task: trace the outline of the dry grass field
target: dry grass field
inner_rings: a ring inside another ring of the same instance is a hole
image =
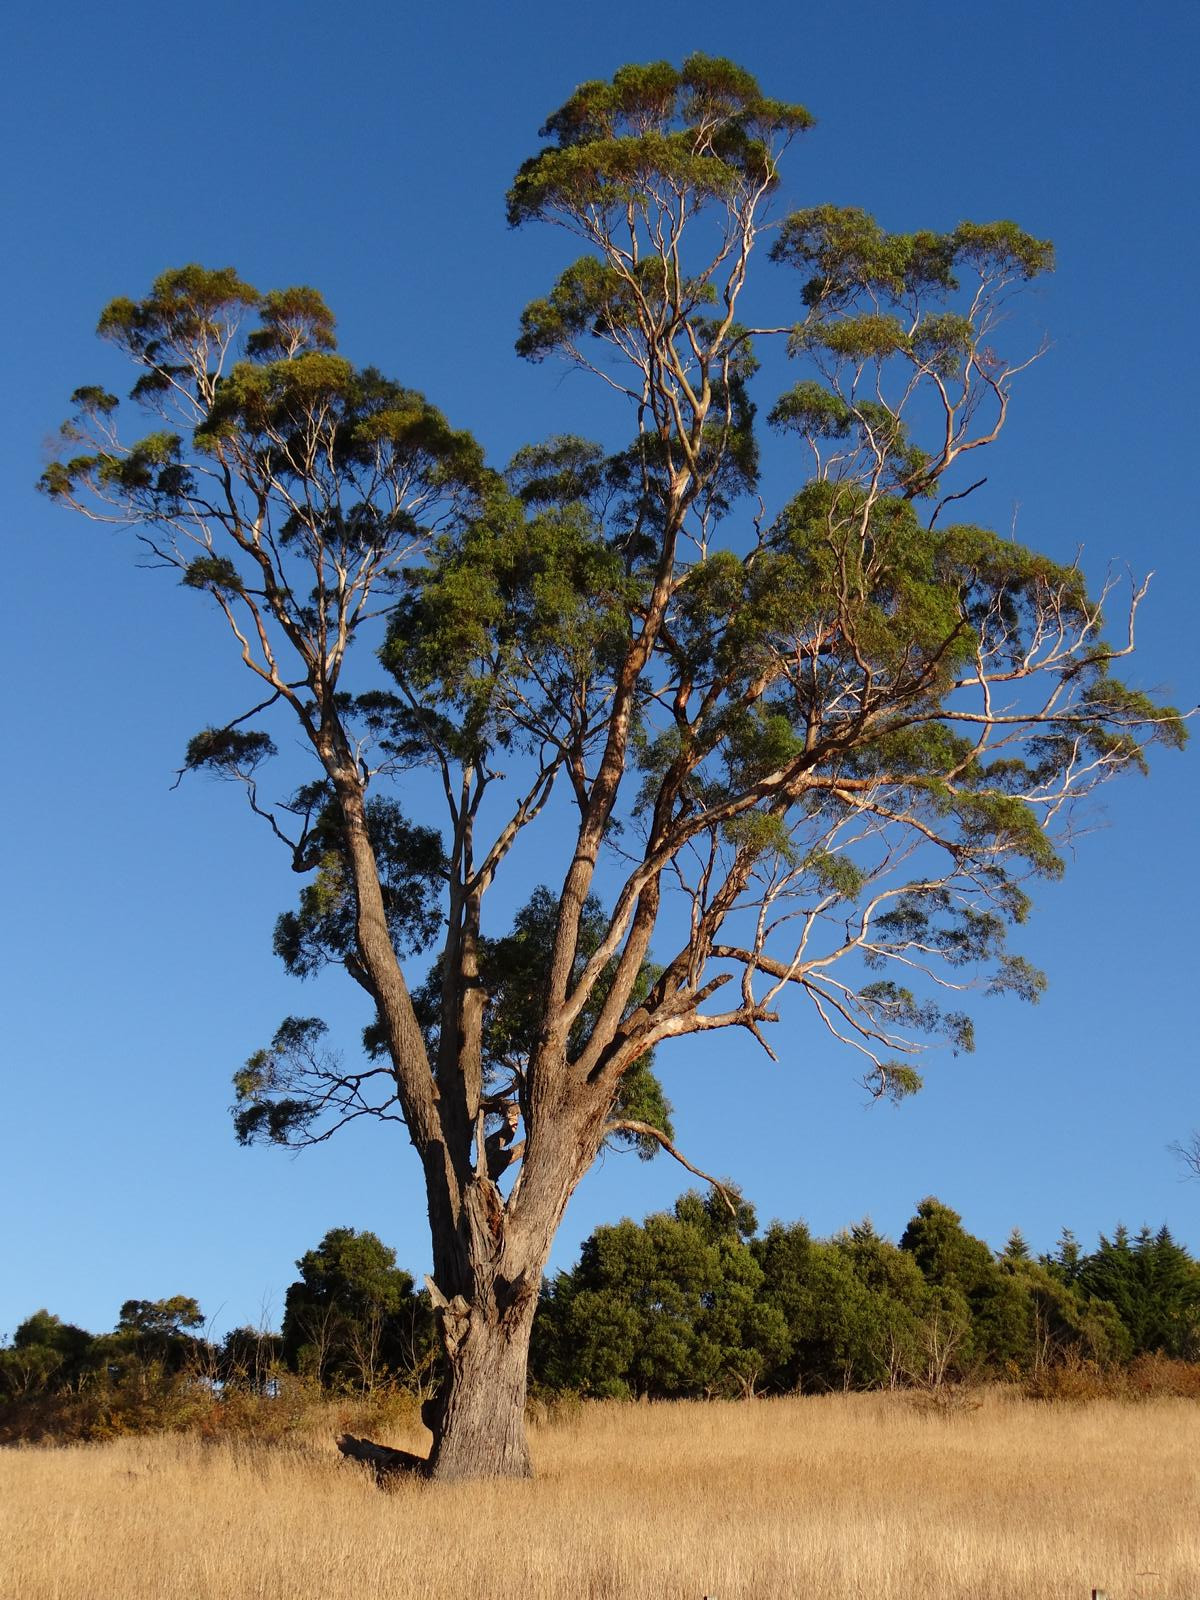
[[[975,1411],[931,1414],[900,1395],[849,1395],[734,1404],[586,1407],[535,1426],[536,1482],[438,1487],[409,1482],[383,1494],[359,1467],[339,1460],[330,1435],[305,1446],[272,1447],[169,1437],[79,1447],[0,1451],[0,1593],[4,1600],[494,1600],[698,1600],[705,1594],[723,1600],[941,1600],[1086,1600],[1095,1585],[1115,1600],[1200,1600],[1200,1406],[1180,1400],[1045,1407],[997,1392]],[[423,1449],[418,1430],[389,1442]]]

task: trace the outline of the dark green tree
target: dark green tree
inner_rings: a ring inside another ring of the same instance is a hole
[[[544,1298],[537,1337],[535,1371],[547,1385],[599,1396],[661,1398],[752,1393],[782,1353],[786,1334],[781,1316],[760,1297],[763,1274],[746,1242],[755,1227],[752,1209],[738,1199],[732,1217],[721,1204],[692,1193],[681,1197],[673,1211],[598,1229],[583,1245],[578,1267],[557,1277]]]
[[[205,1318],[196,1299],[187,1296],[178,1295],[155,1301],[130,1299],[123,1303],[120,1309],[117,1331],[153,1338],[169,1339],[178,1337],[203,1325]]]
[[[408,1377],[428,1359],[432,1335],[432,1320],[428,1304],[415,1294],[412,1276],[396,1266],[395,1252],[370,1231],[336,1227],[328,1231],[316,1248],[305,1253],[296,1263],[301,1278],[287,1289],[281,1336],[281,1355],[293,1369],[309,1373],[325,1386],[370,1390],[385,1377]]]
[[[880,1237],[865,1223],[830,1241],[813,1241],[803,1223],[786,1226],[776,1221],[752,1247],[765,1275],[761,1295],[765,1303],[778,1311],[788,1331],[784,1358],[766,1375],[769,1387],[786,1392],[887,1386],[909,1381],[923,1366],[923,1320],[935,1300],[910,1255]]]
[[[941,1287],[953,1287],[965,1294],[971,1293],[987,1276],[993,1265],[993,1255],[985,1241],[969,1234],[964,1228],[959,1214],[932,1196],[921,1201],[900,1239],[900,1247],[911,1255],[927,1281]]]
[[[697,55],[583,84],[548,120],[508,194],[512,225],[552,222],[584,252],[521,317],[520,354],[582,366],[624,401],[625,447],[611,453],[570,437],[523,451],[504,476],[422,396],[336,353],[333,316],[314,289],[255,290],[231,269],[179,268],[103,311],[99,333],[131,361],[150,431],[126,435],[116,395],[85,385],[43,487],[63,505],[134,528],[155,559],[212,606],[259,686],[255,701],[191,740],[184,764],[238,781],[307,882],[276,940],[293,971],[340,963],[367,995],[383,1054],[351,1067],[326,1047],[318,1019],[293,1018],[237,1078],[239,1134],[304,1144],[363,1114],[402,1121],[425,1172],[445,1373],[429,1470],[442,1477],[529,1472],[522,1416],[529,1332],[551,1243],[571,1193],[605,1144],[621,1132],[661,1144],[663,1129],[622,1086],[662,1045],[695,1032],[740,1027],[761,1041],[790,995],[810,1002],[818,1027],[860,1051],[874,1093],[904,1095],[920,1083],[913,1059],[930,1036],[969,1049],[972,1027],[956,993],[972,978],[1035,999],[1043,980],[1004,940],[1030,909],[1026,881],[1060,874],[1053,833],[1098,782],[1143,762],[1147,742],[1180,743],[1180,720],[1115,676],[1133,641],[1123,620],[1112,644],[1080,571],[958,520],[981,451],[998,438],[1030,349],[1007,349],[1013,294],[1052,264],[1051,247],[1007,221],[890,234],[859,210],[820,204],[782,219],[769,254],[794,287],[788,328],[754,328],[750,271],[787,147],[813,120],[728,61]],[[563,794],[571,817],[568,842],[538,851],[536,881],[553,883],[553,938],[505,1100],[490,1086],[484,958],[491,885],[531,853],[513,848]],[[799,377],[767,417],[796,446],[783,492],[759,483],[755,341],[784,340]],[[279,807],[261,789],[280,719],[312,751],[314,780]],[[445,800],[437,832],[404,811],[414,769],[431,773]],[[434,1031],[413,1006],[413,959],[426,947],[438,958]],[[499,1159],[523,1125],[522,1161],[502,1186]],[[368,670],[384,618],[383,679]]]
[[[1104,1366],[1126,1360],[1131,1352],[1131,1339],[1111,1306],[1087,1294],[1077,1283],[1068,1280],[1052,1267],[1029,1259],[1001,1257],[1000,1270],[1013,1280],[1008,1302],[1019,1308],[1018,1338],[1009,1356],[1009,1367],[1027,1375],[1056,1365],[1072,1356]]]
[[[154,1301],[131,1299],[122,1304],[114,1334],[109,1337],[109,1351],[143,1364],[158,1363],[168,1371],[176,1372],[195,1361],[205,1348],[203,1340],[193,1333],[204,1325],[206,1319],[196,1299],[181,1294]]]
[[[857,1369],[863,1382],[873,1386],[902,1384],[920,1370],[925,1353],[926,1319],[939,1308],[937,1297],[930,1295],[926,1282],[908,1253],[876,1233],[869,1222],[857,1225],[833,1241],[839,1251],[849,1262],[856,1277],[872,1297],[868,1305],[869,1321],[865,1334],[858,1337]]]
[[[1010,1234],[1000,1259],[1013,1264],[1030,1261],[1032,1259],[1029,1247],[1020,1229],[1015,1226]]]
[[[1042,1264],[1057,1278],[1067,1284],[1074,1284],[1078,1277],[1084,1257],[1081,1245],[1071,1229],[1063,1227],[1056,1249],[1052,1254],[1044,1255],[1041,1259]]]
[[[921,1201],[899,1244],[912,1255],[930,1285],[960,1297],[969,1314],[969,1330],[956,1354],[959,1368],[981,1367],[997,1374],[1026,1366],[1033,1357],[1033,1311],[1022,1277],[1010,1270],[1002,1270],[985,1241],[969,1234],[962,1226],[960,1215],[934,1198]]]
[[[217,1362],[217,1374],[227,1388],[270,1394],[274,1392],[283,1362],[282,1339],[280,1335],[260,1328],[242,1326],[230,1330],[222,1341]]]
[[[1165,1225],[1155,1234],[1146,1226],[1132,1239],[1124,1226],[1118,1226],[1111,1240],[1102,1235],[1098,1250],[1084,1259],[1077,1280],[1083,1291],[1111,1305],[1129,1335],[1134,1354],[1160,1352],[1169,1356],[1195,1359],[1200,1353],[1200,1265],[1176,1242]]]
[[[93,1335],[75,1325],[67,1324],[46,1309],[40,1309],[24,1320],[16,1329],[9,1348],[0,1350],[0,1391],[11,1397],[58,1391],[74,1384],[89,1367],[95,1341]]]

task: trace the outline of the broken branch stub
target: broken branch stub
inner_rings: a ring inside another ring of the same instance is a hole
[[[344,1433],[338,1437],[337,1448],[342,1455],[371,1467],[378,1483],[382,1486],[404,1475],[428,1476],[428,1460],[411,1452],[390,1447]]]

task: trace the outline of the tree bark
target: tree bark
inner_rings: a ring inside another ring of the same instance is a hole
[[[438,1393],[423,1413],[434,1437],[428,1472],[433,1479],[528,1478],[532,1473],[525,1424],[525,1404],[529,1344],[543,1274],[553,1240],[572,1192],[591,1164],[603,1136],[608,1092],[579,1080],[572,1094],[565,1091],[566,1062],[559,1061],[550,1082],[532,1086],[538,1112],[532,1123],[516,1188],[505,1205],[491,1180],[477,1179],[464,1194],[467,1273],[456,1282],[443,1276],[442,1287],[427,1279],[439,1322],[445,1357],[444,1377]],[[447,1298],[452,1283],[459,1290]]]
[[[435,1437],[427,1471],[432,1479],[445,1481],[484,1478],[529,1478],[532,1474],[525,1421],[528,1350],[541,1273],[523,1285],[508,1307],[499,1306],[492,1295],[470,1306],[458,1295],[441,1312],[447,1367],[440,1391],[423,1413]]]

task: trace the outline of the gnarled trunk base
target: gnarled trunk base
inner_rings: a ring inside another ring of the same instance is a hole
[[[528,1349],[536,1296],[501,1313],[493,1307],[476,1305],[452,1327],[449,1318],[442,1324],[447,1347],[447,1370],[443,1385],[426,1418],[435,1437],[427,1471],[432,1479],[527,1478],[532,1475],[525,1420]]]

